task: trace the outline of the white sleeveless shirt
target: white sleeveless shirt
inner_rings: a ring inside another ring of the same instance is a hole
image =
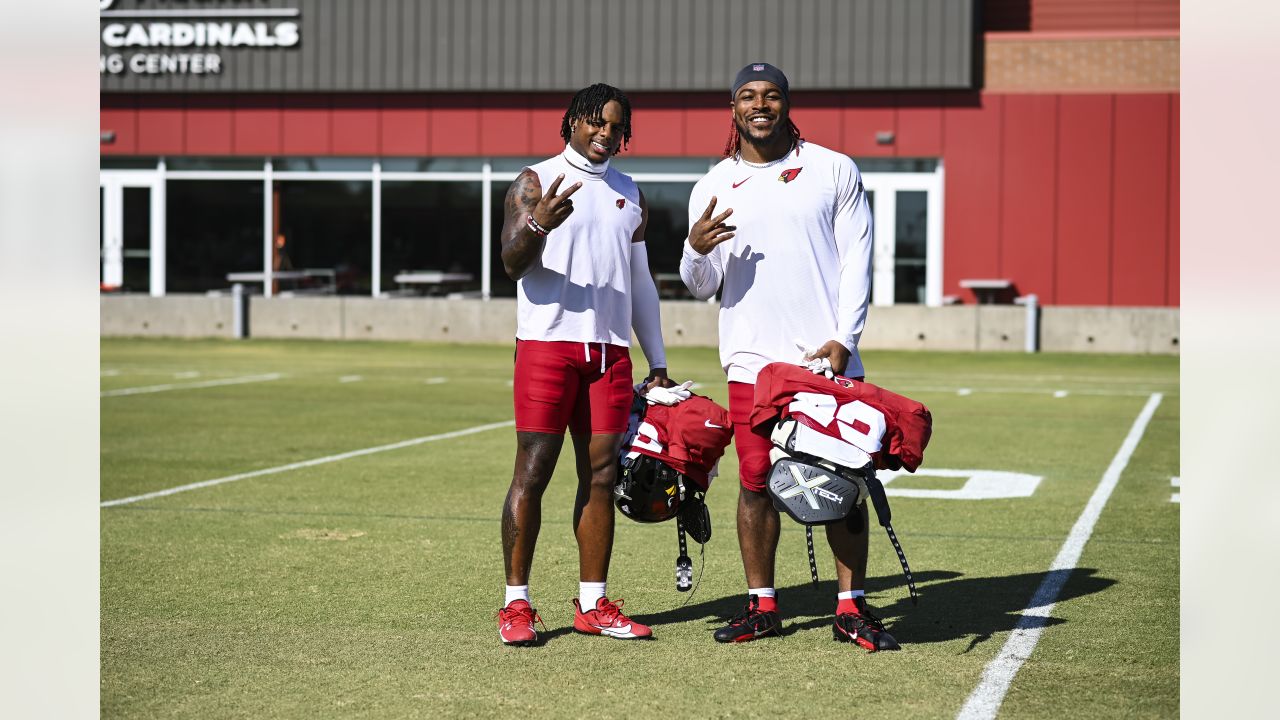
[[[560,193],[579,180],[584,185],[571,197],[575,211],[545,239],[543,252],[530,271],[517,282],[517,338],[524,340],[585,342],[630,346],[631,331],[631,242],[642,219],[639,190],[631,177],[606,166],[604,173],[591,173],[573,166],[561,154],[527,168],[536,172],[544,195],[559,174],[566,176],[559,188]]]

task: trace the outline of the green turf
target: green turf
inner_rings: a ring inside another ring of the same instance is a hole
[[[1178,472],[1178,359],[1052,355],[867,352],[869,379],[927,403],[936,421],[925,467],[1006,470],[1044,477],[1032,497],[991,500],[894,498],[895,525],[916,573],[922,603],[911,607],[889,542],[873,528],[868,594],[905,649],[871,656],[829,639],[835,587],[828,555],[818,590],[810,588],[802,527],[784,520],[777,578],[788,636],[729,648],[713,643],[709,633],[742,604],[743,580],[733,523],[736,462],[731,450],[708,497],[716,535],[705,551],[705,575],[689,604],[673,589],[674,528],[619,521],[609,588],[639,620],[654,625],[656,641],[631,643],[569,633],[578,572],[570,524],[575,479],[565,455],[544,501],[544,522],[532,579],[533,597],[549,630],[542,648],[501,647],[493,618],[504,583],[497,517],[512,471],[514,432],[508,427],[102,509],[102,711],[105,718],[522,716],[526,717],[787,716],[954,717],[1005,640],[1152,391],[1165,395],[1061,596],[1036,650],[1017,676],[1002,708],[1004,717],[1168,717],[1178,715],[1178,513],[1169,482]],[[102,398],[102,498],[107,500],[510,419],[511,347],[395,343],[111,340],[102,341],[103,391],[281,373],[274,381]],[[702,392],[724,403],[726,392],[714,349],[671,350],[672,376],[701,381]],[[963,480],[923,476],[902,478],[889,487],[955,490]]]

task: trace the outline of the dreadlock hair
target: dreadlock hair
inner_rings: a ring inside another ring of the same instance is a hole
[[[723,153],[723,158],[728,158],[737,155],[740,151],[741,143],[741,139],[736,122],[731,116],[731,132],[727,140]],[[803,141],[800,131],[794,122],[788,118],[788,126],[786,129],[793,141],[797,143]]]
[[[576,93],[563,117],[561,135],[566,143],[570,142],[573,124],[580,120],[590,121],[601,118],[605,105],[611,101],[619,102],[622,113],[623,141],[619,152],[626,148],[631,137],[631,107],[628,97],[619,89],[604,83],[596,83]]]

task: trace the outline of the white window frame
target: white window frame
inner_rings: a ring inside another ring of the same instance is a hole
[[[894,305],[896,240],[896,192],[901,191],[922,191],[926,193],[926,258],[925,305],[938,306],[943,304],[942,289],[943,267],[943,202],[944,172],[942,160],[938,160],[936,168],[933,172],[868,172],[862,174],[864,191],[874,192],[873,215],[875,219],[873,255],[873,305],[887,306]]]
[[[149,294],[156,297],[165,295],[166,202],[165,167],[162,159],[154,170],[100,170],[100,187],[102,192],[101,220],[103,231],[101,254],[103,285],[120,287],[123,283],[123,221],[125,188],[147,188],[150,192],[149,263]]]
[[[481,186],[481,297],[487,301],[491,296],[492,191],[517,179],[519,171],[493,172],[491,159],[481,159],[479,171],[383,171],[381,159],[373,158],[369,170],[345,171],[317,171],[275,170],[271,158],[264,158],[261,170],[168,170],[162,157],[154,170],[100,170],[100,183],[105,190],[103,207],[104,247],[104,282],[108,277],[108,240],[113,223],[122,223],[122,187],[147,187],[151,189],[151,259],[150,294],[157,296],[165,295],[165,183],[169,180],[243,180],[264,182],[263,219],[263,294],[271,297],[273,207],[271,190],[275,180],[312,181],[361,181],[372,183],[371,264],[372,297],[388,297],[381,285],[382,266],[381,189],[383,181],[440,182],[478,182]],[[926,255],[926,305],[942,305],[943,221],[943,165],[941,159],[930,173],[874,172],[862,173],[864,190],[875,193],[873,211],[876,221],[873,260],[874,291],[873,305],[893,305],[894,252],[896,245],[896,191],[903,190],[927,192]],[[631,175],[637,183],[695,183],[706,174],[698,172],[638,172]],[[718,161],[708,162],[708,171]]]

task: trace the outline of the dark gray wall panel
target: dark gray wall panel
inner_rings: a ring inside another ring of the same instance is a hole
[[[723,91],[741,65],[761,59],[784,68],[796,89],[880,90],[899,89],[968,89],[973,87],[977,0],[391,0],[118,0],[102,16],[101,25],[169,22],[298,23],[301,41],[295,47],[101,47],[102,54],[136,55],[218,54],[222,68],[218,74],[101,74],[103,92],[224,92],[569,91],[600,80],[634,91]],[[298,17],[122,17],[113,12],[297,10]]]

